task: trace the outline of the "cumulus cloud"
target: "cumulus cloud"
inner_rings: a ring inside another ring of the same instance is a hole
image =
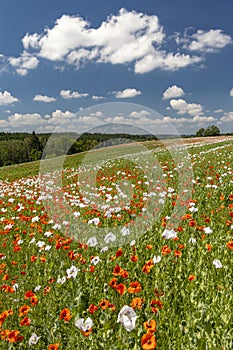
[[[219,119],[223,122],[232,122],[233,120],[233,112],[227,112],[229,113],[226,113]]]
[[[47,96],[46,95],[42,95],[38,94],[39,95],[35,95],[33,99],[33,101],[47,102],[47,103],[56,101],[56,98]]]
[[[18,101],[18,99],[16,97],[12,96],[10,92],[6,91],[2,92],[0,92],[0,106],[3,105],[9,105],[13,103]]]
[[[174,85],[170,87],[165,90],[163,94],[163,99],[169,99],[183,96],[184,94],[185,96],[185,93],[183,89],[175,85]]]
[[[135,73],[142,74],[149,72],[155,69],[162,68],[160,69],[174,71],[196,63],[200,62],[204,59],[203,58],[195,56],[191,57],[193,56],[177,53],[176,54],[169,52],[171,53],[167,53],[164,51],[156,51],[152,53],[145,56],[141,59],[136,62],[135,65]]]
[[[35,56],[28,53],[29,52],[24,51],[19,58],[11,57],[8,60],[10,65],[16,69],[16,71],[18,74],[23,76],[27,74],[28,70],[34,69],[38,67],[39,61]]]
[[[161,44],[165,44],[166,36],[157,16],[155,15],[148,15],[134,11],[128,11],[122,8],[117,15],[110,15],[97,28],[93,28],[88,21],[79,16],[74,16],[64,15],[56,20],[55,25],[51,28],[46,28],[43,33],[26,34],[22,40],[25,50],[29,50],[34,51],[37,56],[45,58],[52,61],[64,61],[68,64],[72,64],[79,68],[88,62],[93,61],[99,63],[124,64],[133,63],[135,73],[143,74],[157,68],[168,70],[174,70],[200,62],[203,58],[177,53],[167,52],[161,49]]]
[[[199,104],[193,103],[187,103],[185,100],[181,99],[176,100],[172,99],[170,102],[170,106],[173,107],[171,108],[177,111],[177,113],[182,115],[187,113],[194,116],[202,114],[203,107]]]
[[[230,96],[233,97],[233,88],[232,88],[229,93]]]
[[[146,110],[143,110],[139,111],[134,111],[130,113],[129,117],[132,118],[140,118],[150,115],[150,114],[151,113]]]
[[[17,129],[20,126],[37,126],[43,124],[44,124],[45,121],[43,119],[40,114],[36,113],[31,113],[33,114],[28,113],[26,114],[16,113],[8,117],[8,120],[11,126]]]
[[[201,116],[197,115],[191,118],[183,117],[181,117],[179,118],[167,116],[163,118],[163,121],[170,122],[170,123],[179,125],[181,124],[183,125],[192,124],[196,125],[201,126],[207,125],[208,123],[217,121],[217,119],[211,116]]]
[[[62,124],[60,123],[66,122],[75,118],[76,118],[76,113],[75,113],[68,111],[62,112],[62,111],[58,109],[59,110],[54,111],[51,116],[48,120],[49,123],[55,125]]]
[[[121,99],[127,98],[131,98],[142,94],[142,92],[134,88],[127,88],[121,91],[112,92],[114,93],[116,98]]]
[[[76,91],[72,92],[69,90],[61,90],[60,93],[61,97],[65,99],[70,99],[79,98],[86,97],[90,94],[86,93],[80,93]]]
[[[212,29],[208,31],[200,30],[199,30],[191,36],[191,42],[187,45],[184,46],[191,51],[212,52],[213,52],[226,46],[232,43],[232,40],[230,35],[224,34],[222,30],[220,29]]]

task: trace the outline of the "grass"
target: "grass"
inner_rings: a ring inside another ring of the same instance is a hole
[[[233,166],[232,152],[233,142],[229,140],[214,144],[197,145],[190,143],[188,152],[180,153],[179,164],[164,149],[154,154],[155,163],[161,167],[150,188],[146,177],[146,166],[139,168],[133,154],[128,161],[123,158],[110,161],[97,171],[93,171],[93,163],[86,166],[83,179],[86,187],[79,187],[80,172],[76,170],[84,155],[66,157],[66,169],[62,171],[63,193],[69,206],[69,211],[56,188],[58,175],[48,177],[53,185],[47,194],[54,194],[52,200],[48,195],[48,201],[40,197],[39,179],[27,179],[37,174],[39,169],[38,162],[2,168],[0,178],[19,181],[2,184],[0,222],[1,246],[0,254],[1,294],[0,313],[0,349],[87,349],[135,349],[185,350],[189,349],[232,350],[232,314],[233,298],[232,294]],[[119,319],[119,313],[125,305],[131,307],[138,317],[129,332],[123,318]],[[111,243],[103,235],[100,248],[91,241],[93,231],[100,242],[101,235],[111,231],[116,234],[116,240]],[[101,203],[122,208],[106,217],[106,209],[94,205],[94,198],[101,198]],[[77,326],[77,320],[92,318],[93,325],[84,331]],[[151,213],[141,211],[146,201],[146,193],[151,193]],[[100,197],[94,197],[89,175],[96,174],[96,190]],[[131,234],[123,236],[117,228],[129,227]],[[33,332],[39,337],[31,348],[29,344]],[[156,323],[156,329],[148,330],[148,324],[153,319]],[[142,225],[133,225],[134,219],[142,216]],[[74,227],[70,215],[78,212]],[[121,196],[116,183],[127,196]],[[180,179],[179,169],[183,170],[184,178]],[[99,219],[97,226],[93,223],[93,219]],[[182,189],[188,190],[191,183],[191,191],[186,192]],[[109,250],[100,250],[106,245]],[[113,200],[117,194],[119,202]],[[84,207],[79,203],[88,203]],[[183,189],[178,187],[183,182]],[[170,239],[168,233],[174,235]],[[54,211],[49,211],[51,205]]]

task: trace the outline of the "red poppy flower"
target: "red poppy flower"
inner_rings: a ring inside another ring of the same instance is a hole
[[[156,349],[156,340],[154,335],[150,333],[146,333],[148,334],[144,334],[141,339],[141,345],[143,350],[152,350]]]
[[[62,318],[65,322],[69,322],[69,321],[71,318],[71,313],[69,309],[68,308],[64,308],[60,313],[60,320],[62,320]]]
[[[128,287],[128,292],[131,293],[138,293],[140,292],[142,288],[139,282],[137,281],[133,282],[131,282],[130,285],[129,289]]]

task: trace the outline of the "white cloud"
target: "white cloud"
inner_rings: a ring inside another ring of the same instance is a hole
[[[196,115],[195,117],[189,118],[183,117],[179,118],[167,116],[163,118],[163,121],[169,122],[173,124],[178,124],[178,125],[182,124],[183,125],[192,124],[200,126],[206,125],[211,122],[215,122],[217,119],[211,116],[202,116]]]
[[[92,99],[97,101],[99,100],[106,99],[102,96],[93,95],[92,98]]]
[[[194,122],[198,122],[199,124],[212,122],[216,121],[217,119],[211,116],[202,116],[196,115],[198,116],[194,116],[192,120]]]
[[[218,109],[213,111],[216,113],[222,113],[223,111],[223,109]]]
[[[23,126],[37,126],[45,123],[44,119],[42,119],[41,115],[37,113],[31,113],[33,114],[28,113],[26,114],[16,113],[8,117],[8,120],[11,126],[17,129],[18,127]]]
[[[57,125],[62,123],[73,119],[77,117],[76,113],[75,113],[68,111],[62,112],[62,111],[58,109],[52,113],[51,118],[48,119],[48,121],[50,124]]]
[[[193,56],[177,53],[175,54],[171,53],[167,53],[164,51],[156,51],[151,54],[147,55],[141,59],[136,62],[134,71],[139,74],[143,74],[151,71],[155,69],[160,68],[164,70],[169,70],[174,71],[179,69],[199,62],[202,61],[202,57]]]
[[[175,85],[174,85],[170,87],[166,89],[166,90],[163,94],[163,99],[169,99],[183,96],[184,94],[185,96],[185,93],[183,89]]]
[[[226,46],[232,43],[232,40],[230,35],[224,34],[222,30],[218,29],[212,29],[208,31],[200,30],[199,30],[191,36],[191,40],[194,39],[190,44],[185,46],[185,47],[192,51],[211,52],[213,52]]]
[[[223,122],[232,122],[233,120],[233,112],[227,112],[229,113],[226,113],[219,119]]]
[[[47,96],[46,95],[42,95],[38,94],[39,95],[35,95],[33,99],[33,101],[47,102],[47,103],[56,101],[56,98]]]
[[[88,62],[93,61],[99,63],[124,64],[129,63],[133,63],[135,73],[145,73],[157,68],[168,70],[176,70],[180,68],[200,62],[203,58],[177,53],[167,52],[160,49],[161,44],[165,42],[165,34],[157,16],[153,15],[148,15],[134,11],[128,11],[122,8],[117,15],[111,15],[96,28],[91,27],[90,23],[79,16],[74,16],[64,15],[56,20],[55,25],[51,28],[46,28],[42,34],[35,33],[31,35],[28,32],[22,40],[25,50],[35,50],[38,56],[54,61],[64,61],[69,64],[75,65],[78,68]]]
[[[134,88],[127,88],[122,91],[117,91],[112,93],[114,93],[116,98],[120,99],[127,98],[131,98],[142,94],[142,92]]]
[[[17,58],[13,57],[10,57],[8,60],[11,66],[15,68],[18,74],[23,76],[27,74],[28,70],[34,69],[38,67],[39,61],[36,57],[24,51],[21,55],[21,56]]]
[[[63,97],[65,99],[70,99],[79,98],[86,97],[90,94],[86,93],[80,93],[76,91],[72,92],[69,90],[61,90],[60,93],[61,97]]]
[[[3,105],[9,105],[13,103],[18,101],[18,99],[16,97],[12,96],[10,92],[6,91],[2,92],[0,92],[0,106]]]
[[[233,97],[233,88],[232,88],[229,93],[230,96]]]
[[[172,109],[179,111],[177,113],[182,115],[187,113],[194,116],[202,114],[203,107],[199,104],[193,103],[188,103],[184,100],[183,99],[173,100],[173,98],[170,102],[170,107],[171,105]]]
[[[142,118],[142,117],[150,115],[150,114],[149,112],[145,110],[140,110],[142,111],[134,111],[130,113],[129,117],[132,118]]]

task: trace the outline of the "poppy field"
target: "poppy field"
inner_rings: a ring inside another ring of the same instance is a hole
[[[81,191],[80,171],[74,167],[62,169],[62,196],[66,198],[66,207],[55,187],[51,187],[51,192],[41,193],[40,176],[36,175],[13,180],[0,180],[0,279],[0,349],[74,350],[78,349],[171,350],[188,349],[229,350],[233,348],[233,322],[232,311],[233,303],[232,282],[233,218],[233,140],[216,138],[215,142],[188,142],[185,148],[191,168],[185,170],[184,186],[179,190],[179,169],[186,166],[185,162],[176,163],[166,150],[150,151],[160,169],[151,181],[145,173],[145,169],[134,162],[121,159],[106,162],[105,167],[94,170],[97,174],[95,189],[86,182],[87,193]],[[46,174],[51,184],[56,184],[57,174]],[[82,236],[75,231],[75,227],[84,227]],[[100,198],[102,203],[101,210],[94,202]],[[146,201],[150,201],[150,214],[147,213]],[[53,201],[53,215],[47,210]],[[134,224],[136,218],[140,218],[140,225]],[[97,233],[103,227],[105,235]],[[75,225],[70,220],[70,212]],[[96,236],[89,234],[96,231]]]

